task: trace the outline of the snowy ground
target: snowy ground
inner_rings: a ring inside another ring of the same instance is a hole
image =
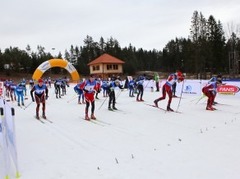
[[[218,95],[216,101],[221,104],[216,105],[217,111],[205,111],[206,97],[197,103],[201,96],[191,95],[183,95],[179,109],[180,113],[172,113],[163,111],[144,104],[148,103],[152,104],[154,99],[160,96],[161,92],[145,92],[144,97],[145,102],[138,102],[128,96],[128,91],[122,91],[117,99],[117,105],[118,111],[112,112],[107,110],[108,98],[103,105],[105,98],[100,94],[100,99],[96,101],[96,118],[102,121],[97,124],[83,120],[85,105],[77,105],[77,99],[71,100],[74,96],[73,86],[67,89],[67,95],[59,99],[55,99],[54,88],[50,89],[46,115],[54,123],[46,122],[42,124],[34,118],[36,107],[34,103],[24,110],[14,105],[16,112],[16,127],[19,163],[22,179],[118,179],[224,179],[240,179],[240,109],[239,96]],[[172,108],[176,110],[180,98],[173,98]],[[167,99],[158,103],[162,107],[166,107]],[[28,99],[24,104],[29,104],[32,100]]]

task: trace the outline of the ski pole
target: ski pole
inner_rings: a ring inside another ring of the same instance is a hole
[[[107,91],[108,95],[104,100],[98,109],[98,110],[101,109],[101,108],[110,95],[111,95],[112,91],[111,91],[108,93]]]
[[[32,100],[28,105],[25,106],[24,110],[30,106],[33,102]]]
[[[204,93],[195,104],[198,104],[198,102],[201,102],[199,101],[205,97]]]
[[[72,101],[78,97],[78,95],[74,95],[72,98],[67,101],[67,103],[71,102]]]
[[[122,91],[122,89],[119,89],[119,91],[116,98],[117,99],[120,95]]]
[[[183,80],[181,92],[179,102],[176,110],[177,112],[180,106],[180,104],[182,97],[184,84],[184,80]]]
[[[108,95],[104,100],[98,109],[99,111],[103,105],[108,98],[110,96]],[[111,93],[111,92],[110,91],[110,93]]]

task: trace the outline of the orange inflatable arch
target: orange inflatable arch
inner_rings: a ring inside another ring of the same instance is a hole
[[[35,71],[32,77],[33,80],[37,80],[41,78],[41,77],[44,73],[46,71],[51,68],[56,67],[60,67],[66,69],[71,75],[72,80],[74,81],[78,81],[80,78],[80,77],[77,71],[73,65],[69,62],[65,60],[61,59],[51,59],[47,61],[46,61],[39,65],[37,69]]]

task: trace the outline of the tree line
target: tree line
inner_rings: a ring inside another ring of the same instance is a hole
[[[162,50],[152,49],[154,50],[145,50],[139,47],[138,49],[130,44],[128,47],[121,47],[118,41],[112,37],[106,40],[101,37],[97,43],[91,36],[87,36],[84,40],[84,46],[77,46],[71,45],[69,50],[65,50],[64,54],[59,53],[57,56],[53,56],[50,52],[45,52],[45,48],[39,45],[36,52],[32,51],[29,44],[24,51],[16,47],[10,47],[5,49],[4,51],[0,50],[0,71],[6,71],[7,74],[12,70],[25,73],[33,73],[38,66],[45,61],[54,58],[64,58],[72,63],[80,74],[85,75],[89,74],[89,68],[87,64],[102,54],[107,53],[120,59],[125,62],[123,67],[125,75],[133,75],[138,71],[148,71],[173,72],[176,70],[180,70],[186,73],[192,73],[201,78],[205,77],[207,73],[215,74],[219,73],[226,74],[238,75],[240,70],[239,67],[239,61],[240,41],[237,32],[231,31],[227,39],[220,20],[216,21],[216,19],[211,15],[206,19],[201,12],[194,11],[191,21],[191,25],[189,35],[187,38],[177,38],[170,40]],[[59,73],[60,69],[57,68],[52,69],[54,73]]]

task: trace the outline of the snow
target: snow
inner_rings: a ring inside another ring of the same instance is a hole
[[[136,102],[136,99],[128,96],[128,91],[115,91],[118,97],[116,106],[119,110],[112,112],[107,110],[108,100],[100,94],[96,104],[95,114],[98,120],[102,120],[97,124],[83,120],[85,104],[77,104],[77,99],[73,90],[73,83],[67,90],[67,94],[60,99],[55,98],[54,89],[50,88],[46,109],[46,115],[53,123],[47,121],[43,124],[34,118],[36,106],[34,102],[26,109],[18,107],[13,103],[16,113],[15,117],[19,163],[21,179],[78,179],[82,178],[95,179],[172,179],[180,178],[185,179],[240,179],[240,139],[240,109],[239,96],[225,95],[218,94],[216,100],[219,104],[215,106],[218,110],[214,111],[206,111],[206,97],[197,102],[202,97],[197,95],[183,94],[178,111],[182,113],[168,112],[146,105],[145,103],[153,104],[153,100],[161,96],[161,92],[155,92],[145,91],[143,98],[146,102]],[[174,98],[171,107],[177,109],[180,98]],[[165,109],[168,98],[157,104]],[[31,101],[30,96],[24,103],[28,105]]]

